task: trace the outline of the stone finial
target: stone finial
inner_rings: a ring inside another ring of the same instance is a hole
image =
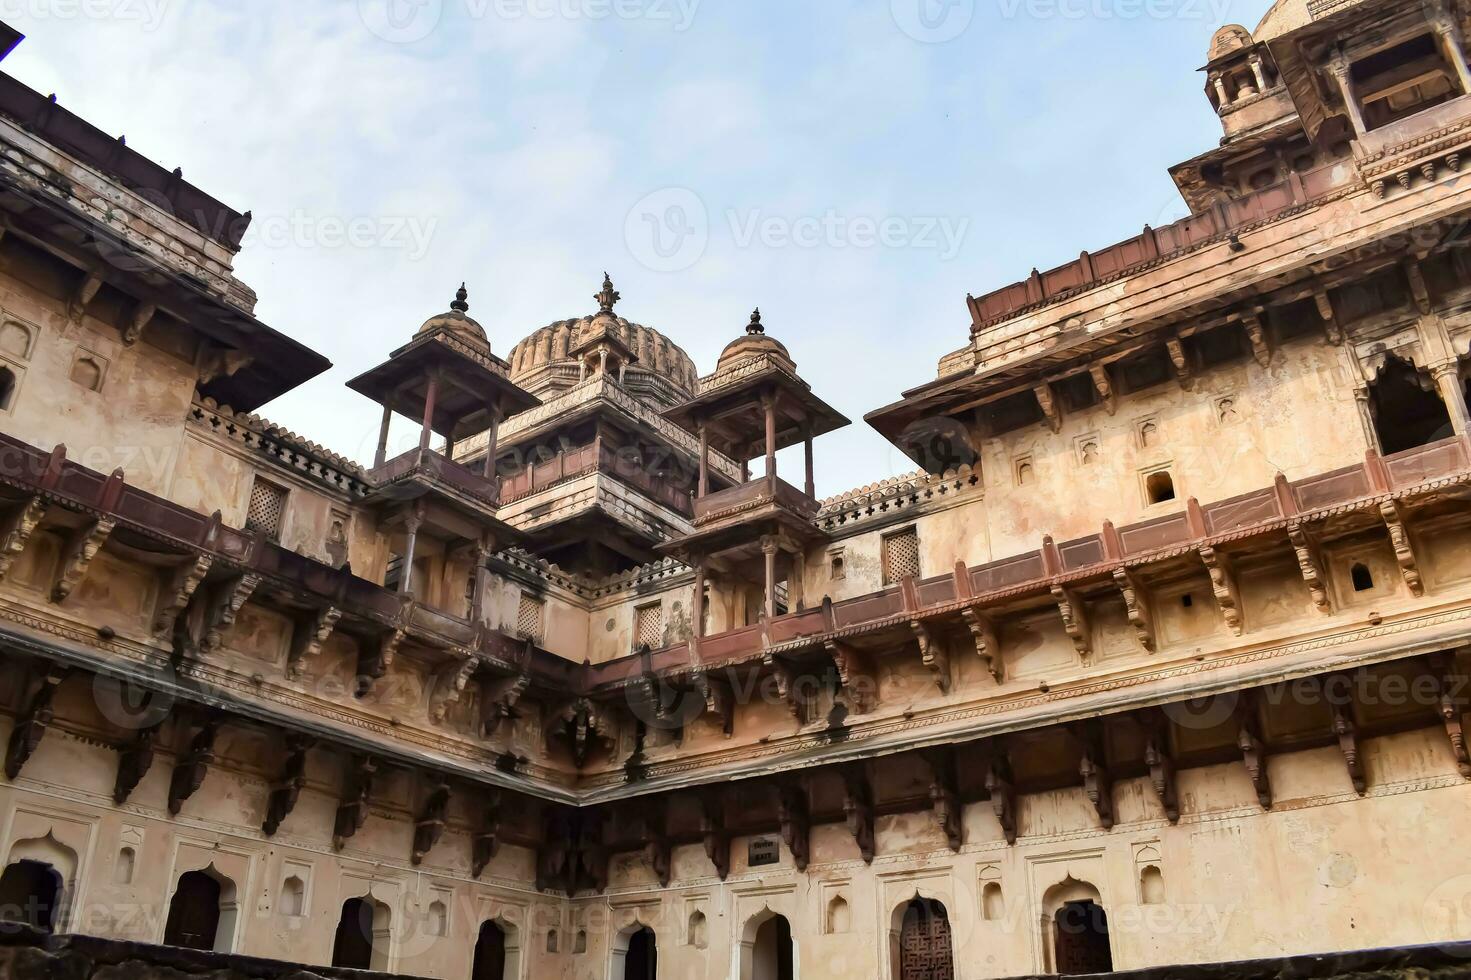
[[[765,331],[762,322],[760,309],[758,307],[751,315],[750,321],[747,327],[746,331],[748,335],[764,335]]]
[[[616,290],[609,274],[606,271],[601,292],[594,295],[600,306],[600,312],[607,313],[612,313],[615,305],[621,298],[621,294]]]
[[[467,313],[469,308],[468,299],[468,292],[465,283],[462,283],[456,294],[455,300],[450,305],[450,309],[456,312],[463,314]]]

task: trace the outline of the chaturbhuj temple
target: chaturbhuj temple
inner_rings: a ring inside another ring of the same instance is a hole
[[[598,269],[550,326],[477,322],[476,283],[445,282],[445,303],[349,385],[383,412],[375,459],[352,462],[255,414],[330,362],[254,317],[255,295],[231,270],[250,219],[9,76],[0,82],[0,978],[346,978],[360,971],[433,979],[947,980],[1103,973],[1156,978],[1465,976],[1471,962],[1471,762],[1464,725],[1471,698],[1471,94],[1464,0],[1280,0],[1255,29],[1227,26],[1208,40],[1201,77],[1224,138],[1171,172],[1191,214],[964,300],[969,328],[935,373],[863,419],[915,461],[915,473],[819,501],[813,444],[850,422],[801,376],[814,350],[783,344],[781,315],[727,311],[731,340],[716,364],[698,366]]]

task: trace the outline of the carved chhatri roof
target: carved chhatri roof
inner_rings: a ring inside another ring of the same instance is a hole
[[[416,336],[424,335],[438,329],[445,329],[473,342],[489,348],[489,342],[486,332],[478,322],[468,316],[468,290],[463,282],[448,311],[429,318],[417,331]]]
[[[796,367],[786,347],[774,338],[766,334],[759,307],[752,314],[744,335],[726,346],[718,361],[715,374],[719,375],[748,359],[764,353],[770,353],[783,361],[794,374]]]
[[[1208,54],[1208,62],[1213,64],[1223,57],[1252,46],[1254,42],[1251,34],[1245,27],[1235,24],[1230,24],[1219,29],[1212,38]]]

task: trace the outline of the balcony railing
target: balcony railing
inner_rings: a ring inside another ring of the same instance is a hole
[[[608,475],[687,518],[694,514],[690,492],[680,489],[678,484],[649,470],[642,460],[630,453],[622,453],[601,444],[594,444],[559,454],[552,459],[531,464],[518,473],[500,478],[500,500],[510,502],[530,496],[567,481],[595,473]]]
[[[432,450],[416,448],[371,471],[368,475],[370,481],[378,486],[415,479],[425,482],[441,484],[492,508],[496,507],[499,501],[497,484],[480,474]]]
[[[815,520],[820,508],[820,503],[802,491],[777,477],[762,477],[750,482],[697,499],[694,503],[694,517],[697,525],[716,519],[723,514],[755,506],[768,500],[808,520]]]

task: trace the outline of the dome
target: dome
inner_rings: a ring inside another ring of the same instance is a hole
[[[600,313],[579,318],[557,321],[536,331],[517,344],[510,352],[511,379],[519,384],[551,366],[564,365],[576,372],[576,361],[567,352],[576,347],[584,328],[598,316],[612,317],[611,332],[615,333],[638,358],[628,371],[659,376],[688,397],[697,391],[699,376],[695,364],[686,352],[660,332],[611,313]]]
[[[717,364],[716,373],[722,373],[746,359],[762,354],[771,354],[780,359],[795,373],[795,365],[784,345],[772,337],[766,335],[759,308],[752,315],[745,335],[730,343],[723,351]]]
[[[1253,35],[1258,42],[1267,42],[1306,25],[1313,19],[1305,0],[1277,0],[1260,21]]]
[[[424,322],[417,332],[416,338],[437,329],[443,329],[469,339],[488,348],[489,344],[487,334],[478,322],[466,315],[469,308],[467,287],[463,283],[458,291],[449,311],[432,317]]]
[[[1209,49],[1208,62],[1212,63],[1234,52],[1251,47],[1254,43],[1252,36],[1243,26],[1232,24],[1220,28],[1213,37]]]

